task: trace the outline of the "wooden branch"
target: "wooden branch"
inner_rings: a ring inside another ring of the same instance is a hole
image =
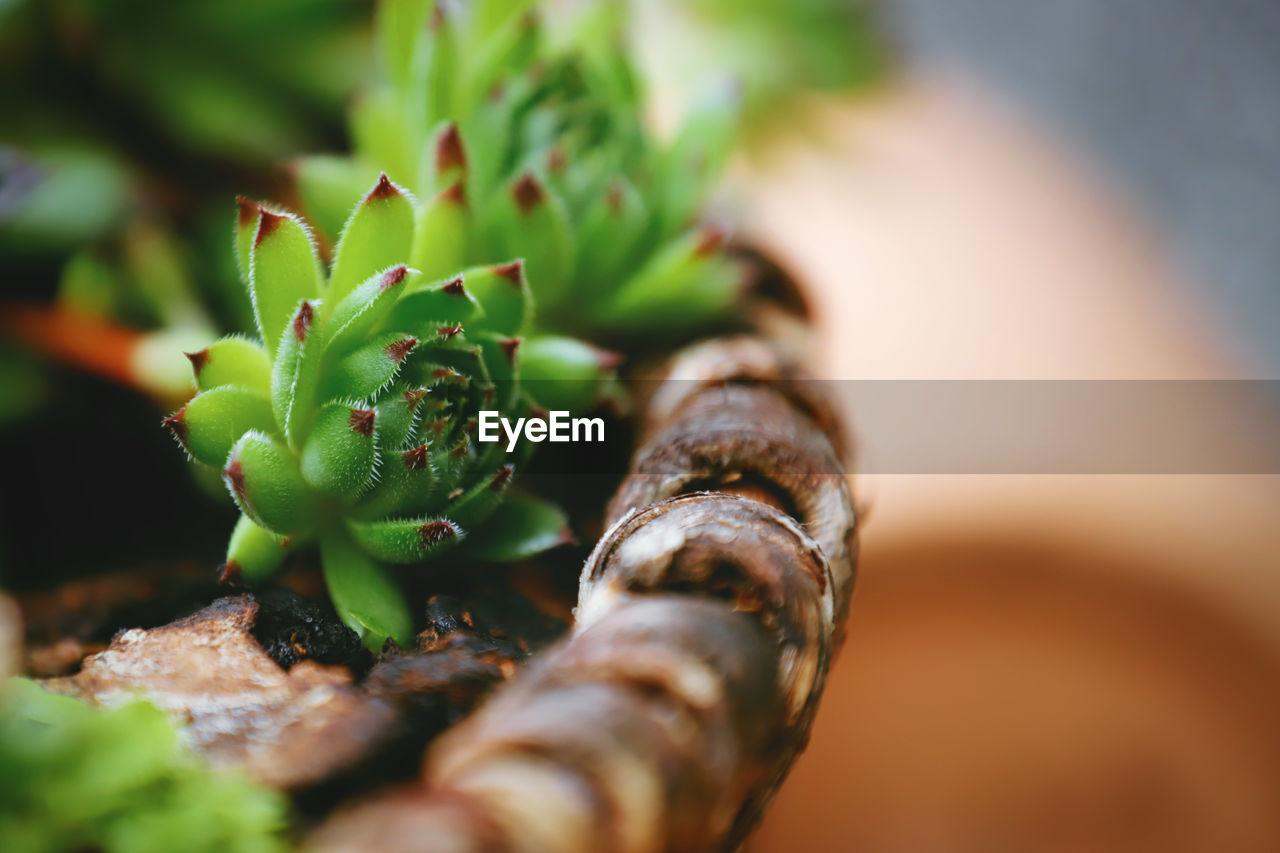
[[[837,424],[789,386],[790,370],[759,341],[734,340],[703,345],[678,357],[649,406],[648,435],[608,511],[611,525],[582,570],[575,631],[432,747],[425,769],[426,786],[338,814],[312,841],[318,850],[562,851],[566,853],[732,850],[742,842],[806,742],[853,583],[856,542],[852,500],[831,439]]]

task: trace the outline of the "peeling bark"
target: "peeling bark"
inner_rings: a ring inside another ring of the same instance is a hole
[[[396,716],[389,705],[354,688],[349,670],[304,660],[285,670],[269,656],[253,633],[260,604],[249,594],[220,600],[192,616],[158,628],[123,631],[105,651],[86,658],[78,675],[43,682],[48,689],[72,695],[94,704],[115,705],[141,696],[182,722],[181,737],[216,765],[239,767],[256,780],[279,787],[296,788],[313,784],[353,765],[386,738]]]
[[[843,462],[833,442],[843,442],[836,414],[797,369],[788,365],[763,340],[731,338],[699,344],[675,356],[665,381],[651,402],[643,444],[609,507],[606,521],[614,523],[628,512],[677,495],[699,490],[740,491],[745,487],[757,499],[763,498],[795,518],[818,541],[830,562],[835,585],[835,613],[838,633],[846,617],[854,583],[857,552],[856,517]]]

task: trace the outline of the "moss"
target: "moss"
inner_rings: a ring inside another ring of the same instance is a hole
[[[286,824],[284,800],[280,794],[228,773],[211,770],[185,749],[168,718],[151,704],[136,702],[108,710],[96,710],[73,698],[47,692],[36,682],[14,677],[5,682],[0,701],[0,848],[11,853],[48,853],[88,849],[116,853],[227,851],[231,853],[266,853],[288,849],[282,831]]]

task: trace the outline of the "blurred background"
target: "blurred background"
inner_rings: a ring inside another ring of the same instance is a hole
[[[827,376],[864,379],[1275,379],[1280,361],[1280,147],[1279,6],[1264,2],[1016,2],[1012,0],[902,0],[882,5],[901,56],[898,74],[881,90],[819,110],[826,150],[787,146],[741,177],[754,233],[813,289]],[[812,741],[753,842],[754,850],[991,851],[1267,851],[1280,844],[1280,477],[1260,475],[1133,475],[869,475],[855,483],[868,512],[848,643],[837,661]]]
[[[726,62],[750,75],[749,151],[735,164],[723,202],[743,232],[803,282],[813,307],[820,376],[838,379],[1280,379],[1280,7],[1268,0],[884,0],[870,25],[836,0],[698,0],[699,26],[689,26],[686,4],[639,0],[634,38],[654,87],[659,123],[688,93],[688,69]],[[867,519],[849,640],[835,667],[812,742],[749,848],[754,850],[960,851],[1045,850],[1274,851],[1280,838],[1280,476],[1118,473],[1083,475],[864,475],[855,484]],[[7,462],[0,524],[0,584],[16,590],[151,561],[215,565],[235,513],[205,495],[156,423],[187,387],[181,342],[242,325],[244,313],[229,245],[235,193],[290,200],[289,158],[345,148],[344,106],[370,80],[369,3],[356,0],[0,0],[0,442]]]

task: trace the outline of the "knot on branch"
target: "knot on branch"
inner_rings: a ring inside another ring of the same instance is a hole
[[[703,492],[670,499],[627,514],[605,534],[588,560],[581,577],[577,615],[579,627],[609,620],[618,601],[668,590],[725,601],[736,612],[752,614],[773,635],[780,652],[778,681],[788,725],[797,722],[820,690],[821,674],[826,672],[834,623],[834,586],[830,567],[820,547],[791,517],[759,501],[724,493]]]
[[[705,386],[684,395],[680,409],[655,428],[633,460],[631,470],[608,507],[607,522],[614,523],[631,512],[675,496],[698,491],[729,491],[771,504],[798,521],[819,545],[829,561],[834,584],[835,624],[841,626],[847,613],[854,582],[857,546],[855,509],[842,465],[826,434],[781,391],[770,385],[733,383]]]

